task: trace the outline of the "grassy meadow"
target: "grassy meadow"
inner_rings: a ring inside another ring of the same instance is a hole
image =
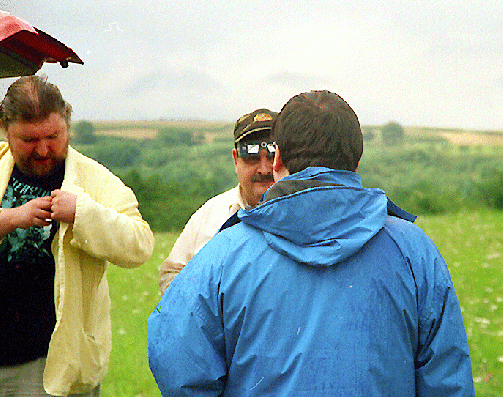
[[[161,396],[148,366],[146,320],[160,299],[158,284],[158,266],[167,256],[176,239],[177,233],[156,233],[156,242],[153,255],[149,261],[138,269],[122,269],[111,265],[108,271],[108,280],[110,286],[113,343],[109,372],[102,386],[102,397],[146,397]]]
[[[424,229],[438,246],[449,266],[462,309],[471,350],[476,396],[499,397],[503,396],[503,282],[503,266],[503,211],[478,211],[439,215],[428,215],[419,217],[416,223]],[[102,397],[128,396],[135,397],[161,396],[148,367],[146,339],[146,319],[159,300],[157,284],[157,268],[169,252],[178,233],[156,233],[156,244],[154,253],[150,261],[138,269],[128,270],[110,266],[108,273],[112,303],[113,347],[109,372],[102,386]]]

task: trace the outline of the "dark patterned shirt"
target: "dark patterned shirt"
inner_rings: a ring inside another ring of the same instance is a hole
[[[51,243],[58,227],[55,221],[48,227],[32,227],[28,229],[16,229],[5,237],[0,246],[0,336],[0,366],[19,364],[46,356],[50,339],[55,325],[54,284],[55,265],[51,249]],[[15,167],[2,201],[1,208],[16,208],[37,197],[50,196],[52,190],[60,188],[65,173],[62,165],[53,176],[46,178],[33,177],[23,174]]]

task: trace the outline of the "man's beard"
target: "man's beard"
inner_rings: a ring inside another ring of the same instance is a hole
[[[27,174],[39,177],[47,177],[52,175],[55,171],[59,167],[64,163],[67,155],[68,149],[67,145],[64,152],[57,156],[53,155],[42,157],[35,154],[29,157],[23,166],[24,167],[19,167],[21,171]],[[37,164],[36,161],[43,161],[48,160],[48,164]]]

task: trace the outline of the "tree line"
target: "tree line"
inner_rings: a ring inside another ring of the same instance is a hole
[[[192,213],[208,199],[236,185],[237,181],[231,155],[233,145],[231,125],[228,138],[219,139],[210,143],[206,142],[201,131],[177,126],[161,128],[154,139],[139,139],[121,138],[97,134],[91,122],[78,122],[73,128],[72,143],[78,150],[103,164],[121,178],[136,193],[142,214],[155,231],[181,230]],[[437,137],[426,136],[412,137],[406,135],[403,127],[398,122],[392,122],[380,127],[363,127],[365,150],[358,172],[362,176],[364,186],[382,188],[390,198],[403,208],[417,214],[434,214],[464,210],[490,208],[503,210],[503,161],[498,150],[476,148],[456,147]]]

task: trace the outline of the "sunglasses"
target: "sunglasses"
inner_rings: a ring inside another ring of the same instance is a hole
[[[275,149],[273,142],[260,141],[252,142],[248,141],[246,142],[238,142],[237,147],[237,156],[242,158],[251,157],[260,157],[261,150],[266,149],[268,157],[274,157]]]

